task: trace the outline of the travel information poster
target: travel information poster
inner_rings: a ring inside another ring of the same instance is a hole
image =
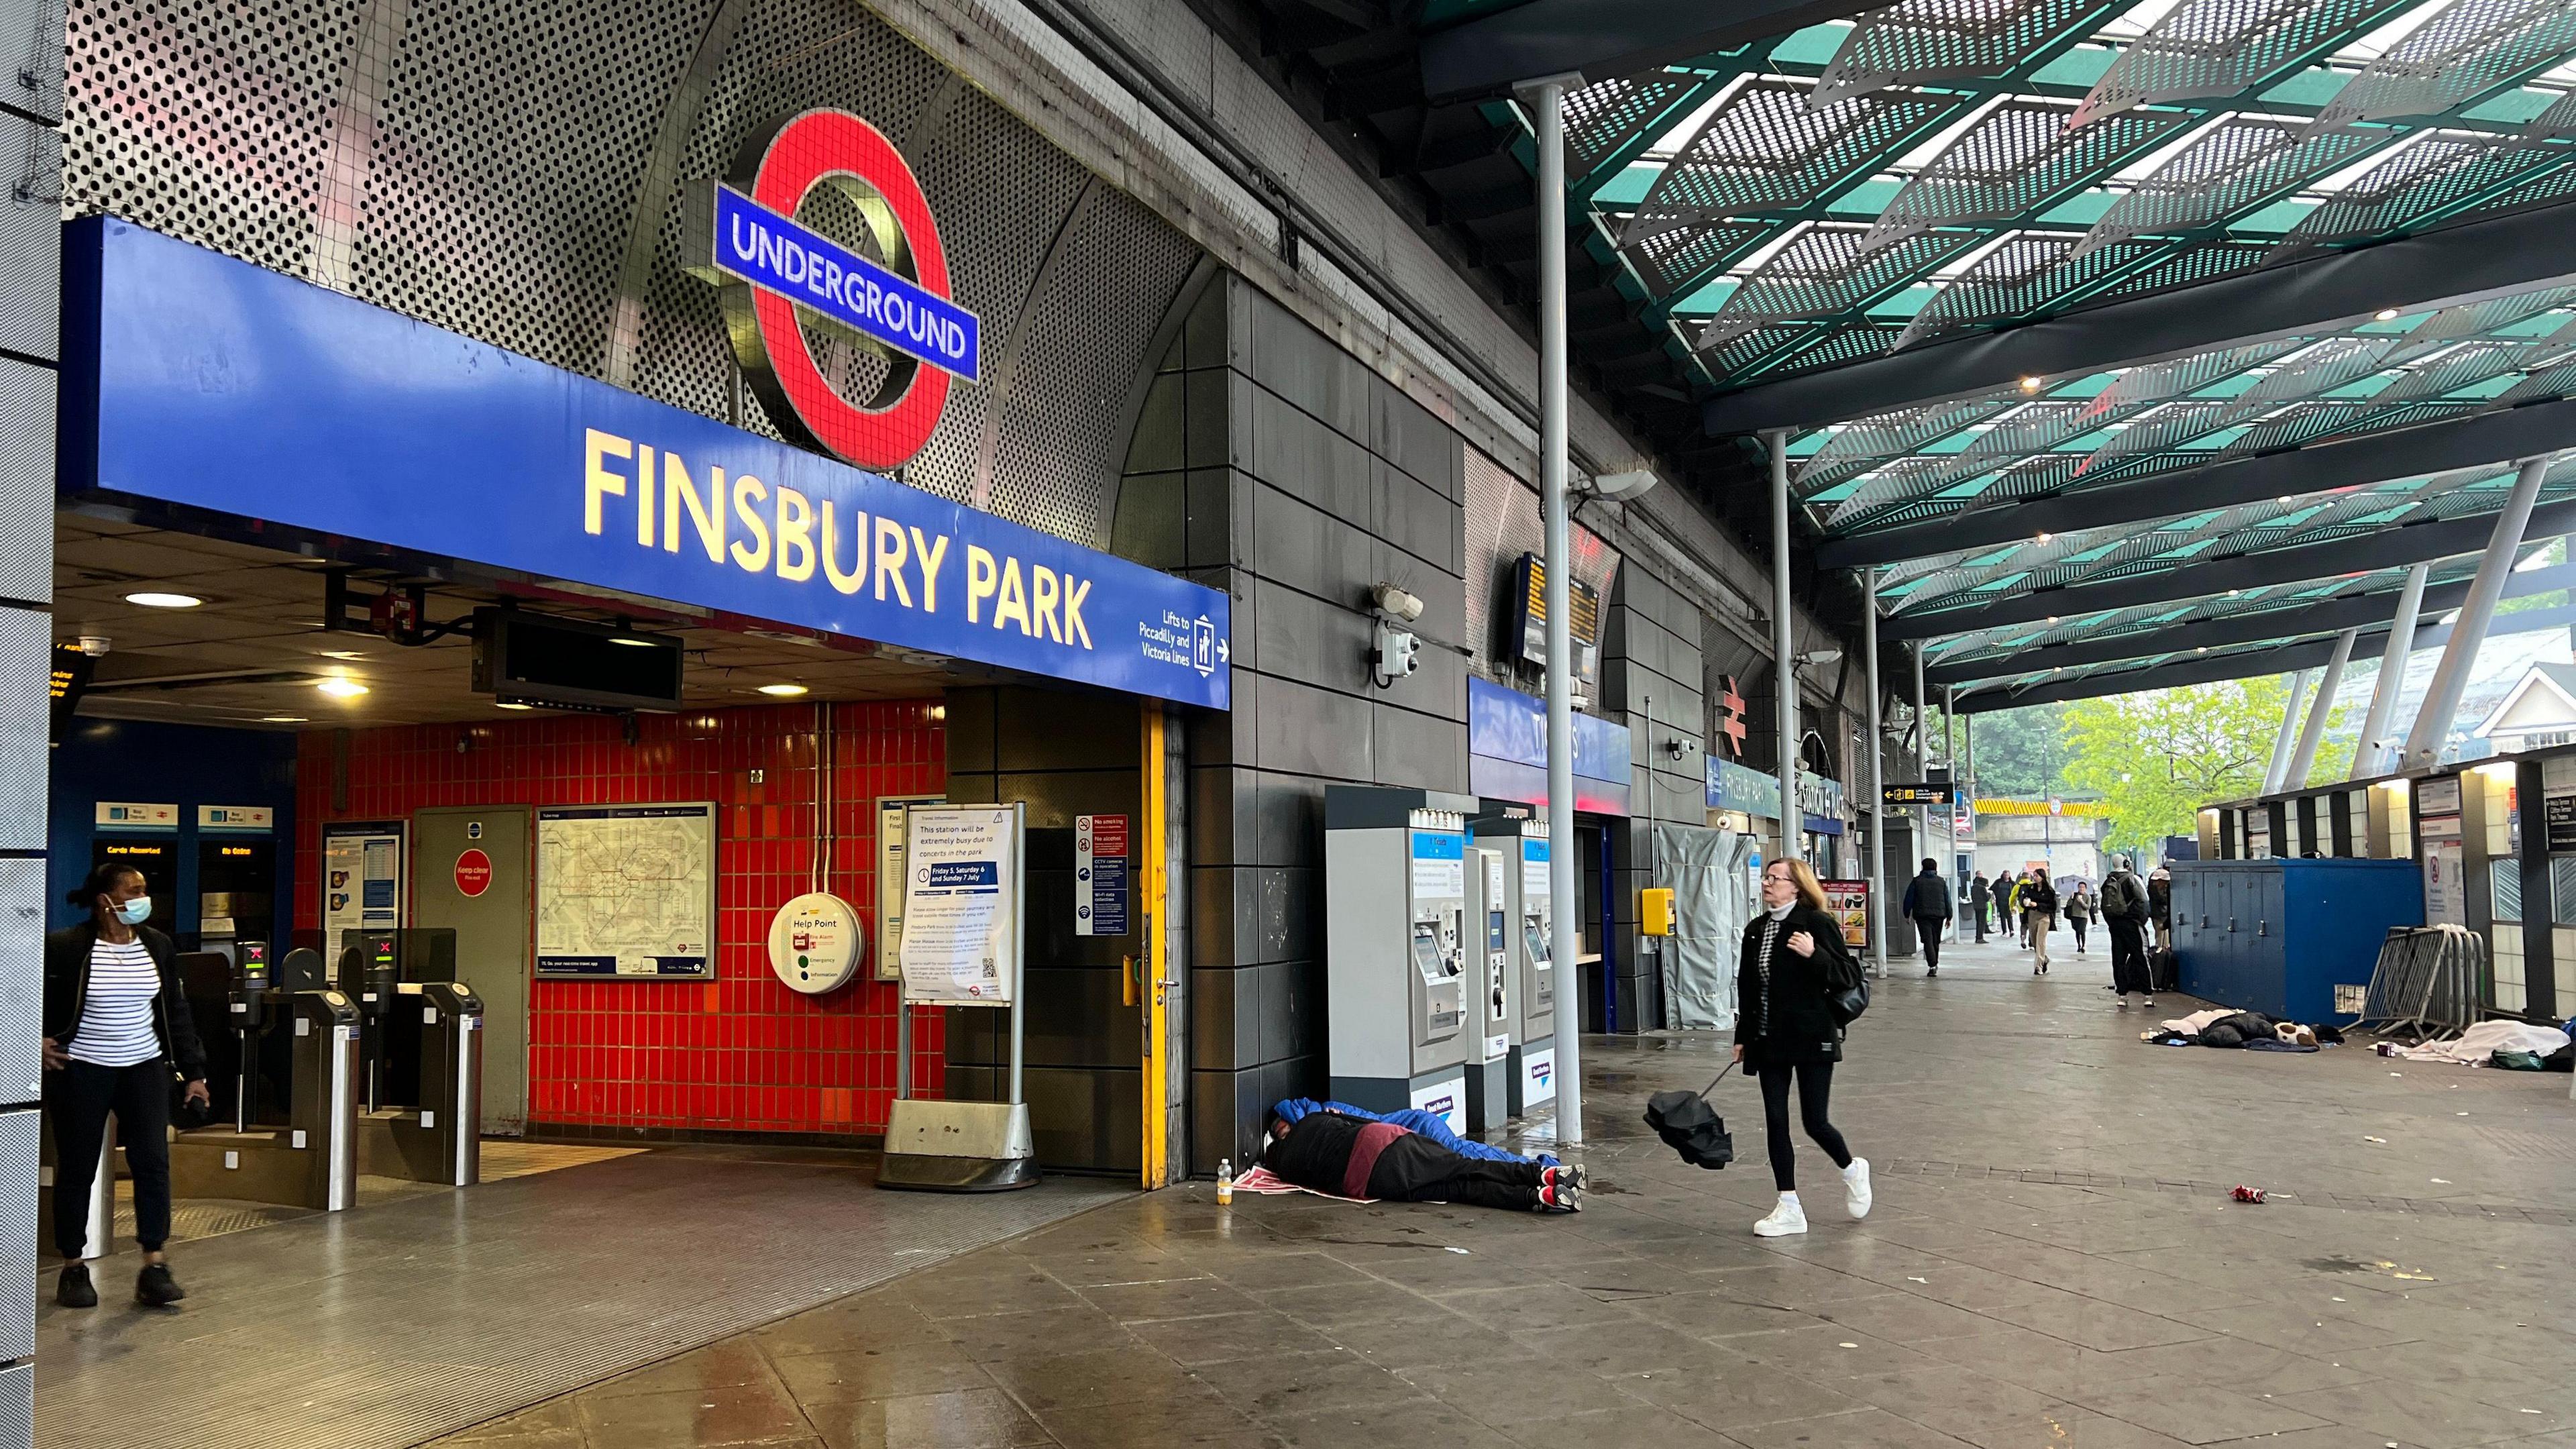
[[[913,806],[906,815],[907,881],[899,947],[905,1001],[918,1004],[1010,1006],[1018,976],[1021,806]]]

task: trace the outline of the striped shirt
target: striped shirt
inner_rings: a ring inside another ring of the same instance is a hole
[[[140,940],[116,945],[102,939],[93,942],[82,1014],[65,1054],[76,1060],[107,1067],[122,1067],[152,1061],[162,1054],[153,1015],[161,981],[151,953]]]
[[[1756,964],[1759,981],[1759,1017],[1762,1036],[1771,1035],[1773,1026],[1770,1008],[1773,948],[1780,938],[1786,915],[1771,915],[1767,913],[1756,958]]]

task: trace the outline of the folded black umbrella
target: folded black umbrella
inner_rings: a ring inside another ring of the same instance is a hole
[[[1663,1141],[1676,1150],[1684,1161],[1711,1170],[1722,1169],[1734,1156],[1731,1136],[1706,1096],[1725,1076],[1724,1070],[1701,1092],[1671,1091],[1653,1094],[1643,1117]]]

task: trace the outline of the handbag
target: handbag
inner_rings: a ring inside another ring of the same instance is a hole
[[[1866,972],[1846,950],[1839,954],[1827,978],[1827,1005],[1838,1026],[1846,1027],[1866,1012],[1872,998]]]

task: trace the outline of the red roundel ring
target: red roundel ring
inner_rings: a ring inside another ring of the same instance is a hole
[[[773,292],[746,287],[769,380],[816,444],[857,467],[890,469],[917,455],[940,420],[951,375],[925,363],[914,364],[910,381],[892,401],[874,410],[850,403],[825,379],[796,320],[793,302]],[[772,132],[747,191],[754,202],[791,218],[809,190],[833,176],[847,175],[867,184],[883,198],[901,230],[913,267],[913,281],[943,298],[950,296],[950,279],[935,220],[916,178],[892,143],[868,122],[841,111],[815,110],[793,117]]]

